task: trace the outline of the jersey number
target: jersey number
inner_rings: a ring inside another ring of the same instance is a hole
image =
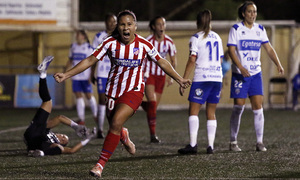
[[[110,98],[108,100],[108,105],[107,106],[108,110],[112,111],[114,108],[115,103],[114,99]]]
[[[213,48],[216,49],[216,60],[219,61],[219,46],[218,41],[216,41],[213,43],[213,47],[212,48],[212,43],[213,42],[209,41],[206,43],[206,47],[210,48],[209,49],[209,60],[212,61],[213,60],[212,55]]]
[[[235,80],[234,83],[234,87],[236,88],[240,88],[241,90],[243,83],[242,81]]]

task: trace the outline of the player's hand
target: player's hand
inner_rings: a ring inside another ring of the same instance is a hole
[[[168,76],[167,79],[167,87],[168,87],[173,84],[173,79],[172,78]]]
[[[184,88],[180,87],[179,88],[179,92],[182,97],[184,93]]]
[[[250,77],[251,76],[247,69],[243,67],[239,68],[241,72],[241,73],[243,76],[244,77]]]
[[[193,82],[189,79],[182,79],[180,83],[179,81],[180,86],[185,89],[189,87],[191,84]]]
[[[284,69],[280,64],[278,67],[277,65],[277,69],[279,73],[279,74],[284,75]]]
[[[55,73],[53,77],[55,78],[55,79],[57,83],[59,83],[63,82],[66,78],[65,74],[63,73],[56,73],[56,75]]]

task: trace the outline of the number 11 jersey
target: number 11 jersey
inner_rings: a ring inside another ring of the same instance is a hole
[[[189,45],[190,49],[190,56],[195,56],[196,58],[196,66],[195,68],[193,82],[209,82],[207,81],[216,82],[222,82],[222,74],[221,61],[223,57],[224,53],[223,50],[222,41],[218,34],[212,31],[211,30],[205,39],[204,36],[204,32],[202,31],[195,34],[191,37]]]

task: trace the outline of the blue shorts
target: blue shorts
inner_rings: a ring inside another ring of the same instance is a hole
[[[91,93],[93,92],[91,83],[87,80],[72,80],[72,86],[73,92],[78,92]]]
[[[97,86],[98,92],[99,94],[104,93],[105,93],[106,88],[107,78],[97,77]]]
[[[249,77],[244,77],[240,74],[234,73],[232,73],[231,87],[231,93],[230,97],[233,98],[242,98],[244,99],[248,97],[246,96],[263,95],[263,89],[262,76],[261,72],[257,74]]]
[[[188,100],[191,102],[199,103],[200,104],[204,104],[205,102],[209,103],[213,103],[215,104],[219,103],[222,85],[222,83],[220,82],[193,82],[191,87]]]

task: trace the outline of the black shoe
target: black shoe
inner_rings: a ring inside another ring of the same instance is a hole
[[[102,139],[104,138],[104,135],[102,131],[98,130],[97,134],[97,138]]]
[[[214,153],[212,147],[210,145],[207,149],[207,154],[213,154]]]
[[[160,140],[159,140],[157,136],[153,135],[151,135],[151,139],[150,142],[153,143],[159,143],[162,141]]]
[[[189,143],[185,148],[179,149],[178,152],[180,154],[196,154],[197,152],[197,146],[196,144],[193,148]]]

